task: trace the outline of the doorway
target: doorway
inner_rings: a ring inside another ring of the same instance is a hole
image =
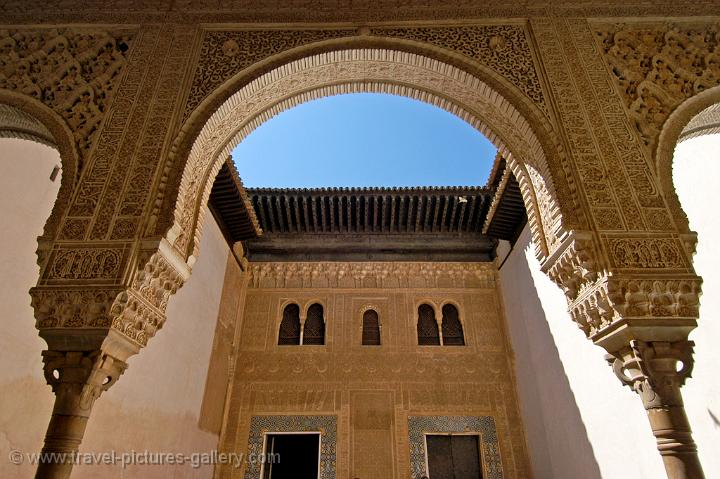
[[[475,435],[449,435],[427,435],[426,437],[429,479],[482,479],[482,472],[479,444],[479,437]]]
[[[318,479],[319,475],[320,443],[320,433],[276,433],[266,435],[265,457],[274,457],[273,461],[265,463],[262,475],[263,479]]]

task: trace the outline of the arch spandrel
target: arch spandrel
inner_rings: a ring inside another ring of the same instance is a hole
[[[593,25],[601,53],[609,67],[610,76],[623,102],[630,122],[642,148],[641,154],[647,158],[654,186],[664,198],[674,226],[682,235],[689,232],[686,216],[681,209],[672,185],[672,153],[682,130],[693,116],[719,99],[718,86],[720,82],[720,28],[714,22],[679,21],[674,23],[639,22],[608,25],[600,23]]]
[[[557,201],[553,179],[548,176],[550,169],[544,149],[533,128],[519,111],[486,83],[471,75],[448,64],[412,53],[375,49],[339,50],[312,56],[286,64],[255,79],[236,92],[215,111],[195,140],[190,151],[181,182],[174,215],[174,225],[167,237],[188,258],[195,256],[197,239],[189,236],[197,224],[201,224],[201,209],[219,165],[217,159],[226,157],[237,143],[255,127],[272,116],[299,103],[326,95],[364,91],[391,93],[411,97],[439,106],[464,119],[484,133],[509,159],[518,158],[536,175],[528,178],[525,198],[532,217],[538,214],[534,235],[541,257],[547,257],[564,235],[560,205]]]

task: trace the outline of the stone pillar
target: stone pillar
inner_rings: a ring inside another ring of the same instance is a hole
[[[45,378],[56,396],[53,410],[35,478],[40,479],[64,479],[70,476],[94,403],[101,393],[114,384],[127,367],[126,363],[100,350],[88,351],[53,351],[47,350],[42,352]]]
[[[603,258],[601,243],[588,232],[573,232],[566,241],[544,264],[545,271],[565,292],[572,318],[589,339],[609,353],[606,357],[620,381],[631,388],[641,397],[669,479],[705,479],[684,407],[680,388],[690,376],[693,365],[693,343],[686,338],[697,325],[702,280],[692,271],[691,262],[695,240],[694,235],[673,240],[665,238],[618,240],[626,261]],[[687,261],[681,261],[682,250],[678,243],[686,247]],[[634,267],[640,262],[644,268]]]
[[[622,383],[632,388],[640,397],[646,410],[651,427],[669,479],[705,479],[698,456],[690,425],[685,411],[680,388],[691,373],[693,366],[693,342],[685,340],[673,342],[650,342],[631,340],[629,346],[615,353],[605,356]]]

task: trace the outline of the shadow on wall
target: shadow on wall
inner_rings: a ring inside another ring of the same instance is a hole
[[[720,421],[716,415],[709,409],[707,411],[712,421],[716,428],[720,428]]]
[[[527,226],[500,270],[501,285],[508,330],[514,353],[519,400],[532,468],[536,479],[601,479],[601,474],[572,390],[541,303],[524,251],[530,243],[530,234]]]

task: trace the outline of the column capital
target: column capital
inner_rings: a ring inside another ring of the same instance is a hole
[[[44,375],[47,382],[51,387],[56,396],[55,413],[82,416],[89,415],[95,400],[113,385],[127,368],[127,363],[112,356],[101,350],[87,351],[54,351],[46,350],[42,352]]]
[[[694,363],[693,356],[693,342],[686,340],[671,342],[646,342],[633,339],[627,347],[613,354],[606,355],[606,359],[621,382],[635,391],[641,398],[646,409],[676,406],[683,406],[680,388],[691,375]]]

